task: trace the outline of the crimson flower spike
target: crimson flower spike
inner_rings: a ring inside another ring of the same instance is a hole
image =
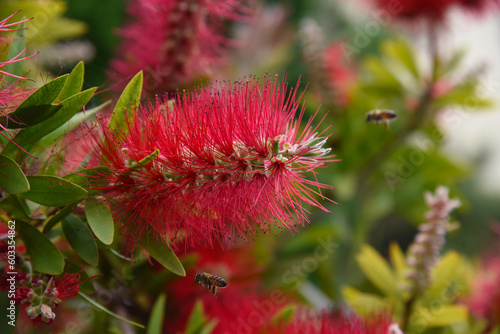
[[[146,234],[153,232],[155,237],[176,247],[175,242],[181,240],[185,248],[203,244],[210,247],[216,244],[226,245],[237,237],[245,238],[260,229],[266,233],[279,228],[295,232],[308,221],[305,203],[329,212],[315,197],[326,199],[321,193],[322,188],[332,188],[317,181],[316,171],[332,160],[329,148],[322,148],[328,137],[312,126],[313,117],[301,128],[301,122],[305,112],[305,105],[299,106],[304,93],[298,93],[298,84],[289,91],[287,83],[280,83],[276,76],[274,80],[267,76],[261,89],[258,79],[252,78],[233,83],[218,82],[190,93],[176,93],[170,101],[157,99],[156,105],[143,105],[128,122],[128,129],[113,131],[102,125],[104,140],[94,135],[92,146],[100,147],[93,155],[111,170],[111,174],[99,176],[108,185],[100,188],[113,208],[116,221],[120,221],[132,240],[131,247]],[[305,178],[307,173],[312,173],[314,181]]]
[[[28,21],[32,19],[33,19],[33,17],[7,24],[8,20],[10,19],[17,14],[23,10],[19,10],[17,11],[8,17],[0,21],[0,32],[3,31],[16,31],[21,29],[17,29],[11,28],[17,25]]]

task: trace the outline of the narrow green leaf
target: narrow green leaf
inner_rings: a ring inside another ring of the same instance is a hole
[[[348,286],[344,286],[341,290],[342,296],[348,305],[357,312],[363,315],[369,315],[375,313],[384,311],[391,308],[386,301],[378,296],[371,294],[361,292],[355,289]]]
[[[0,118],[0,124],[7,126],[8,122],[8,128],[16,129],[36,124],[50,117],[62,107],[61,105],[52,105],[52,103],[61,91],[69,75],[63,75],[47,83],[32,93],[14,112],[9,114],[10,121],[6,117]]]
[[[27,179],[22,170],[17,163],[13,160],[1,154],[0,159],[0,187],[8,193],[11,194],[16,194],[26,192],[30,190],[30,185]]]
[[[133,171],[137,169],[145,166],[152,162],[158,156],[159,152],[158,148],[157,150],[151,153],[150,154],[139,161],[132,164],[130,164],[132,165],[120,174],[122,175],[127,175]]]
[[[16,28],[20,29],[14,32],[12,37],[12,41],[10,45],[7,57],[9,60],[16,56],[20,53],[26,48],[25,43],[25,24],[23,23]],[[21,77],[23,73],[24,61],[11,63],[6,65],[4,69],[7,72]],[[4,76],[5,80],[10,84],[16,83],[19,79],[9,76]],[[24,57],[22,54],[20,57]]]
[[[461,322],[467,321],[468,316],[468,312],[466,307],[461,305],[444,305],[438,308],[434,308],[431,310],[423,308],[418,309],[416,313],[416,319],[425,319],[428,327],[438,327],[445,326],[456,323]]]
[[[96,244],[91,232],[82,221],[73,215],[68,215],[67,217],[63,218],[62,223],[63,232],[70,245],[77,255],[92,266],[97,266],[98,262],[98,252]]]
[[[443,255],[438,263],[434,267],[432,271],[432,278],[433,280],[431,286],[426,291],[425,300],[429,303],[438,298],[448,291],[448,287],[455,282],[457,278],[457,274],[462,267],[464,259],[455,251],[449,251]],[[456,295],[464,291],[455,291]]]
[[[117,134],[119,133],[128,134],[128,127],[127,120],[132,121],[136,109],[139,105],[142,91],[143,79],[143,74],[141,70],[131,80],[125,88],[120,97],[112,113],[108,126],[110,130]]]
[[[58,177],[41,175],[39,176],[28,176],[28,180],[30,184],[31,188],[28,192],[21,194],[21,196],[36,203],[47,206],[61,206],[70,204],[80,200],[87,195],[87,191],[81,187]]]
[[[8,201],[12,204],[12,208],[10,213],[16,217],[18,217],[24,219],[30,219],[30,214],[31,212],[25,200],[20,198],[19,195],[15,194],[10,194],[10,196],[2,201]]]
[[[388,296],[398,296],[397,282],[389,266],[382,256],[373,248],[368,245],[363,245],[360,253],[357,254],[356,259],[359,266],[368,279],[378,288]]]
[[[389,70],[385,64],[378,57],[372,56],[367,56],[363,62],[363,66],[374,81],[375,84],[381,86],[393,92],[401,92],[402,88],[401,84],[396,78]]]
[[[84,74],[84,64],[81,60],[74,68],[70,74],[66,83],[59,95],[58,94],[57,100],[62,101],[80,92],[83,86]]]
[[[43,147],[47,147],[55,143],[59,139],[93,116],[97,111],[101,110],[112,102],[110,100],[94,108],[84,111],[86,112],[77,113],[69,120],[45,136],[39,141],[39,145]]]
[[[403,279],[404,275],[404,271],[406,267],[406,262],[404,254],[399,246],[396,242],[394,242],[390,244],[389,249],[389,254],[391,262],[397,274],[399,279]]]
[[[109,246],[113,241],[114,237],[114,224],[113,220],[112,215],[108,207],[103,203],[96,199],[87,199],[85,202],[85,214],[88,222],[93,232],[100,241]]]
[[[65,179],[71,182],[80,186],[88,191],[88,197],[94,196],[102,192],[98,189],[106,186],[109,179],[110,170],[107,167],[101,166],[92,168],[78,170],[77,172],[71,173],[63,177]]]
[[[72,96],[58,105],[59,109],[56,113],[49,118],[35,125],[31,126],[20,132],[15,136],[15,140],[21,147],[25,148],[31,146],[44,136],[52,132],[65,123],[70,119],[87,104],[90,99],[91,99],[97,88],[92,88],[82,92],[78,93]]]
[[[55,245],[44,235],[36,228],[22,221],[16,221],[16,230],[20,235],[26,246],[28,254],[29,254],[31,263],[35,271],[52,275],[57,275],[62,273],[64,268],[64,259],[62,255]]]
[[[81,292],[79,292],[79,296],[84,300],[90,304],[98,309],[103,311],[108,314],[118,319],[128,323],[135,326],[142,328],[145,328],[145,326],[141,324],[124,318],[116,314],[102,305],[98,303],[92,299],[88,296]]]
[[[146,240],[146,238],[142,241],[142,245],[149,255],[158,261],[162,265],[167,269],[176,274],[180,276],[186,276],[185,270],[181,263],[175,254],[168,245],[160,242],[159,243],[154,240]]]
[[[9,115],[9,119],[5,118],[0,119],[0,124],[5,127],[9,129],[18,129],[25,128],[30,126],[35,125],[47,119],[52,116],[62,108],[62,105],[54,104],[39,104],[41,105],[28,106],[22,109],[17,110]]]
[[[132,164],[129,169],[133,169],[145,166],[147,165],[155,159],[156,159],[159,153],[159,149],[156,150],[147,156],[136,163]]]
[[[203,303],[199,300],[197,300],[189,317],[185,332],[185,334],[199,334],[204,325],[207,321],[206,317],[204,316]]]
[[[165,316],[165,307],[166,295],[163,293],[159,295],[159,296],[155,302],[148,323],[147,330],[146,334],[159,334],[163,333],[163,320]]]
[[[218,320],[217,319],[213,319],[208,322],[208,323],[204,325],[199,334],[211,334],[217,325],[218,324]]]
[[[72,212],[76,206],[77,206],[78,202],[76,202],[66,206],[62,209],[59,211],[46,222],[42,231],[43,234],[47,235],[55,225]]]

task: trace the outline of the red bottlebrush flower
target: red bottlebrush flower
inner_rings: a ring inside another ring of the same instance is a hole
[[[80,285],[84,283],[93,278],[93,277],[86,279],[88,280],[80,281],[81,277],[79,273],[65,273],[63,276],[54,280],[54,284],[55,286],[53,290],[57,290],[57,298],[62,299],[68,299],[74,297],[79,294],[79,289]]]
[[[23,20],[11,23],[8,23],[9,20],[14,16],[22,10],[19,10],[8,17],[0,21],[0,32],[13,31],[17,30],[19,29],[15,28],[18,24],[26,22],[32,19],[33,18],[28,18]]]
[[[223,0],[219,1],[205,0],[200,1],[172,0],[132,0],[130,4],[128,10],[132,18],[131,22],[118,32],[124,39],[118,50],[118,57],[111,62],[112,70],[109,74],[110,78],[116,81],[122,81],[143,69],[145,77],[144,84],[144,90],[152,96],[166,92],[174,92],[180,86],[189,82],[197,77],[211,75],[214,67],[225,62],[226,50],[232,43],[223,34],[224,27],[223,20],[242,21],[248,16],[249,9],[236,0]]]
[[[402,333],[397,324],[392,323],[389,317],[381,315],[373,315],[364,319],[354,314],[339,313],[339,314],[324,311],[322,312],[298,312],[290,322],[285,324],[280,324],[276,327],[271,327],[260,333],[265,334],[300,334],[304,333],[313,334],[398,334]]]
[[[396,3],[390,0],[374,0],[377,5],[380,9],[385,10],[391,15],[393,15],[402,19],[411,19],[409,20],[424,18],[432,21],[439,22],[443,20],[447,12],[454,6],[469,10],[476,12],[483,12],[488,8],[495,5],[498,5],[498,0],[422,0],[418,1],[410,0],[403,0],[396,2]]]
[[[6,117],[8,121],[17,122],[10,118],[8,114],[16,108],[33,90],[31,89],[27,89],[19,85],[20,80],[28,80],[25,78],[8,72],[2,69],[9,64],[20,62],[35,56],[37,53],[22,58],[27,49],[25,49],[10,59],[5,61],[0,61],[0,117]],[[1,21],[0,22],[0,32],[3,32],[16,30],[15,26],[26,21],[31,20],[31,18],[11,23],[7,22],[19,12],[17,12]],[[8,129],[2,124],[0,124],[0,135],[10,141],[24,151],[21,147],[15,143],[3,132]],[[19,81],[14,83],[9,83],[5,78],[6,76],[18,79]],[[1,35],[0,39],[4,39]]]
[[[116,133],[103,126],[105,141],[97,140],[98,151],[94,156],[103,157],[102,163],[111,170],[111,174],[102,176],[108,185],[101,189],[113,207],[116,221],[120,221],[135,241],[152,231],[156,237],[173,242],[184,239],[187,246],[206,244],[210,247],[218,243],[227,244],[236,237],[255,232],[255,226],[266,232],[278,227],[294,231],[308,220],[303,202],[329,212],[315,199],[316,192],[308,187],[331,188],[305,178],[305,174],[321,167],[332,157],[327,155],[331,150],[322,148],[328,139],[317,134],[311,125],[312,117],[300,134],[299,126],[305,110],[305,105],[300,111],[298,119],[294,120],[302,95],[298,95],[298,85],[288,93],[288,86],[266,78],[262,89],[256,79],[252,78],[235,84],[217,83],[192,93],[176,94],[173,102],[142,106],[129,122],[128,131]],[[157,150],[158,156],[143,166],[136,163]]]

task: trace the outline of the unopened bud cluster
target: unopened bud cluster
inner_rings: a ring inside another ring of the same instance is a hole
[[[53,277],[47,281],[47,279],[36,278],[32,280],[31,288],[28,293],[25,299],[21,301],[22,304],[29,303],[25,310],[28,317],[32,320],[39,318],[43,322],[48,324],[53,323],[56,315],[53,311],[54,308],[61,303],[61,299],[58,298],[58,292],[54,284]]]
[[[425,217],[427,222],[419,226],[419,232],[416,236],[414,242],[410,245],[406,261],[409,269],[405,277],[409,280],[407,288],[414,295],[418,294],[431,284],[431,271],[434,265],[439,259],[439,253],[445,242],[445,236],[449,222],[449,215],[452,210],[460,206],[459,200],[449,198],[449,189],[443,186],[439,186],[434,194],[427,192],[425,195],[426,202],[430,208],[430,211],[426,212]]]

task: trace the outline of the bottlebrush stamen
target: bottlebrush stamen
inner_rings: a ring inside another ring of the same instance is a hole
[[[319,189],[331,187],[304,178],[307,172],[315,173],[315,168],[321,168],[334,156],[329,156],[330,149],[322,148],[328,138],[311,126],[312,117],[301,132],[299,128],[306,106],[298,107],[303,94],[298,95],[298,85],[289,92],[286,84],[267,78],[262,88],[256,78],[234,83],[217,83],[190,93],[176,94],[171,102],[158,100],[155,105],[143,105],[128,122],[128,131],[114,132],[103,126],[104,140],[97,140],[99,149],[96,154],[112,172],[106,180],[108,185],[101,189],[114,209],[116,220],[121,222],[135,241],[151,231],[158,238],[172,241],[185,238],[187,245],[220,243],[226,244],[236,237],[256,232],[256,226],[267,233],[276,226],[293,231],[308,221],[305,203],[329,211],[316,200],[315,193],[321,196]],[[137,163],[157,150],[158,156],[144,164]],[[315,192],[310,187],[318,188]]]

